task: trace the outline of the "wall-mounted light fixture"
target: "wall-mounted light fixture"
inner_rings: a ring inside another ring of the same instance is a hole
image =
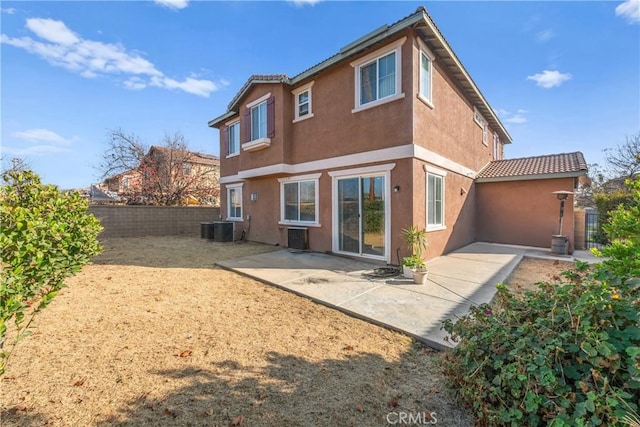
[[[397,193],[400,191],[400,187],[399,185],[395,185],[393,188],[393,190],[396,194]]]
[[[256,192],[250,194],[250,200],[253,201],[257,201],[258,197],[258,193]]]
[[[461,187],[460,194],[462,196],[466,194],[467,194],[467,190],[463,187]]]

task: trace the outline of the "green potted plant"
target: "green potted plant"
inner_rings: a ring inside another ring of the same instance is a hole
[[[403,266],[403,275],[407,278],[414,278],[414,282],[417,277],[413,274],[417,271],[421,271],[420,282],[415,283],[422,283],[426,280],[422,275],[426,276],[425,264],[422,255],[424,250],[428,249],[428,242],[426,236],[426,229],[421,229],[414,225],[411,225],[410,227],[403,229],[401,235],[412,255],[403,258],[402,262]]]

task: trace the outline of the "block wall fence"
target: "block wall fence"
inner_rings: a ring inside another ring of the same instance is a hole
[[[89,212],[99,219],[104,228],[99,238],[180,235],[187,235],[200,236],[200,223],[205,222],[217,221],[221,210],[217,207],[173,207],[151,206],[117,206],[95,205],[89,207]]]

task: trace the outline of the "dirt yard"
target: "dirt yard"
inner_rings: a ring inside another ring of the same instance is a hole
[[[192,425],[205,426],[382,426],[398,420],[399,413],[431,415],[442,425],[459,426],[474,425],[469,413],[447,392],[441,372],[440,355],[411,341],[408,337],[362,321],[275,288],[215,267],[216,260],[276,249],[254,244],[223,244],[192,238],[135,238],[104,241],[105,252],[82,270],[35,321],[34,334],[17,345],[1,383],[2,425],[103,426],[117,424],[160,426]]]
[[[533,291],[538,289],[536,285],[537,282],[555,282],[561,280],[560,273],[573,267],[573,262],[556,261],[530,258],[524,258],[508,278],[506,285],[511,291],[517,295],[521,295],[528,291]]]
[[[277,249],[270,246],[242,243],[216,243],[195,238],[158,238],[113,239],[103,242],[105,251],[81,271],[35,321],[34,334],[17,345],[1,383],[2,425],[104,426],[116,424],[160,426],[190,425],[207,426],[382,426],[397,422],[401,413],[432,417],[442,426],[473,426],[471,415],[447,390],[441,371],[441,356],[403,335],[367,323],[286,292],[215,267],[217,260]],[[549,279],[566,267],[547,261],[525,260],[511,277],[511,286],[519,288],[536,281]]]

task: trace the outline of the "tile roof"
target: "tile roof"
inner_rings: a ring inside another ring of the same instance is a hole
[[[287,75],[283,74],[254,74],[249,78],[237,93],[228,105],[228,110],[233,110],[234,106],[249,88],[251,86],[256,83],[290,83],[290,79]]]
[[[492,161],[483,168],[478,174],[476,178],[478,182],[518,180],[519,179],[539,179],[560,177],[567,176],[578,176],[586,174],[588,168],[582,152],[574,152],[572,153],[565,153],[512,159],[498,160]]]

